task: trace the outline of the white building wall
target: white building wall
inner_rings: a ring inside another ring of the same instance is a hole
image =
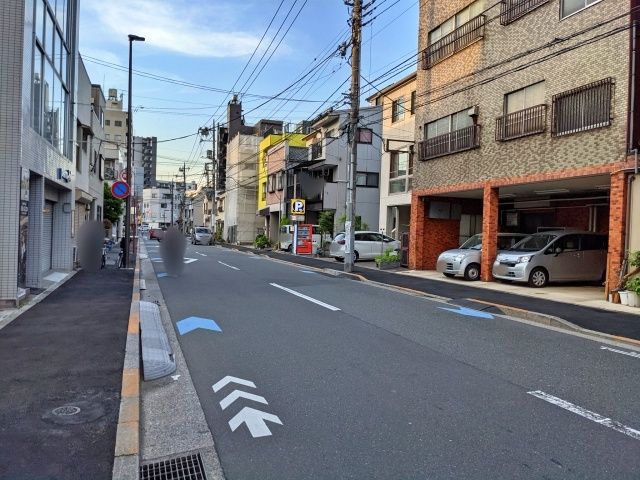
[[[227,162],[224,221],[225,228],[224,237],[234,243],[254,243],[259,223],[259,218],[256,214],[257,196],[257,172],[258,148],[261,137],[250,135],[237,134],[230,142],[227,148]]]

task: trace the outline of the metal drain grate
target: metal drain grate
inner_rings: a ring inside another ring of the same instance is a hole
[[[206,476],[200,455],[199,453],[194,455],[184,456],[140,466],[140,480],[206,480]]]

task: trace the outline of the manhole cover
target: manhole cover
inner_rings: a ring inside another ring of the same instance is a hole
[[[81,410],[79,407],[75,406],[62,406],[60,407],[56,408],[51,412],[55,415],[60,416],[69,416],[78,414]]]
[[[92,422],[102,417],[106,414],[105,406],[101,403],[83,400],[74,400],[73,404],[60,406],[46,412],[41,418],[45,421],[60,425],[74,425]]]

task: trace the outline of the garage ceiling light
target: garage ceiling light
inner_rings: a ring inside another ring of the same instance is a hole
[[[542,190],[534,191],[535,194],[540,195],[560,194],[561,193],[569,193],[569,189],[563,188],[557,188],[559,189],[554,189]]]
[[[517,196],[513,193],[505,193],[503,194],[499,194],[499,198],[514,198]]]
[[[610,190],[610,185],[608,184],[605,184],[601,185],[596,185],[595,189],[596,188],[598,190]]]

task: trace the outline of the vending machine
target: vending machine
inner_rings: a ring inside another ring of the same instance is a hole
[[[297,229],[297,246],[296,253],[300,255],[311,255],[313,252],[313,225],[307,224],[298,224]]]

